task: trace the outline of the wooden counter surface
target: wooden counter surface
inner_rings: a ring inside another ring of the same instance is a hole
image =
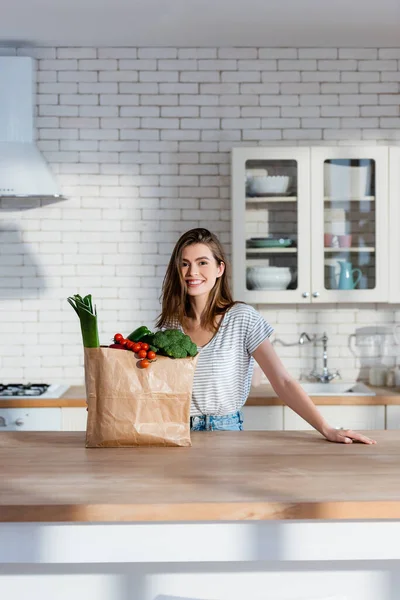
[[[329,443],[316,432],[192,432],[193,446],[188,448],[145,448],[85,449],[83,432],[0,432],[0,460],[1,468],[0,499],[0,522],[36,521],[69,522],[180,521],[306,519],[400,519],[400,430],[366,432],[379,443],[370,446],[358,444],[345,445]]]
[[[0,408],[22,408],[45,407],[86,407],[86,396],[85,387],[83,386],[71,386],[59,399],[31,399],[27,398],[10,400],[10,399],[0,399]],[[369,386],[376,392],[376,396],[312,396],[313,402],[317,405],[400,405],[400,388],[380,388]],[[256,388],[252,388],[245,406],[269,406],[274,405],[281,406],[284,404],[278,397],[270,385],[263,384]]]
[[[381,388],[368,385],[371,390],[375,391],[376,396],[357,396],[356,394],[348,396],[313,396],[311,397],[315,405],[400,405],[400,388]],[[246,405],[251,406],[280,405],[285,405],[277,396],[271,385],[265,384],[261,384],[260,386],[251,388],[249,396]]]

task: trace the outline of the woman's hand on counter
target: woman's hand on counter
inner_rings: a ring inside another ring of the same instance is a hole
[[[338,429],[332,427],[325,430],[323,434],[328,441],[340,443],[344,443],[348,444],[354,441],[366,444],[376,444],[376,441],[361,434],[352,430]]]

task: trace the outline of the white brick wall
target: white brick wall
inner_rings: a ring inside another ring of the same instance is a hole
[[[400,48],[17,48],[0,48],[0,54],[30,55],[37,58],[37,142],[56,173],[67,200],[55,203],[34,201],[31,210],[0,210],[0,380],[57,380],[73,384],[83,382],[82,352],[79,324],[65,298],[74,293],[92,293],[98,305],[101,341],[106,344],[117,329],[126,334],[142,322],[151,326],[158,311],[158,297],[169,254],[179,234],[192,227],[203,225],[215,231],[230,251],[230,212],[229,167],[231,147],[242,144],[273,145],[398,143],[400,139],[399,97],[400,79]],[[313,333],[329,332],[331,366],[341,369],[344,378],[358,376],[359,364],[348,350],[348,335],[364,324],[395,323],[400,317],[394,306],[337,306],[325,307],[259,306],[282,340],[292,343],[303,330]],[[279,353],[294,376],[313,367],[313,348],[276,346]]]

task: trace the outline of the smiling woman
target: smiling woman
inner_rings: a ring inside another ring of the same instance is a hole
[[[374,443],[364,436],[350,430],[338,430],[329,426],[298,382],[289,375],[276,354],[269,340],[273,329],[254,308],[242,302],[234,302],[229,286],[227,262],[224,251],[217,237],[205,228],[195,228],[183,234],[176,244],[169,262],[163,284],[162,297],[162,310],[157,323],[158,328],[177,328],[189,335],[198,348],[199,355],[193,383],[191,410],[191,428],[197,430],[243,430],[241,410],[247,399],[250,390],[254,359],[258,362],[279,397],[289,406],[330,441],[350,443],[354,440],[366,443]]]

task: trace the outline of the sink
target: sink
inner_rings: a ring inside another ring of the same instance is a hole
[[[364,384],[359,382],[332,382],[328,383],[314,382],[299,382],[301,386],[308,395],[313,396],[358,396],[374,396],[377,394]]]

